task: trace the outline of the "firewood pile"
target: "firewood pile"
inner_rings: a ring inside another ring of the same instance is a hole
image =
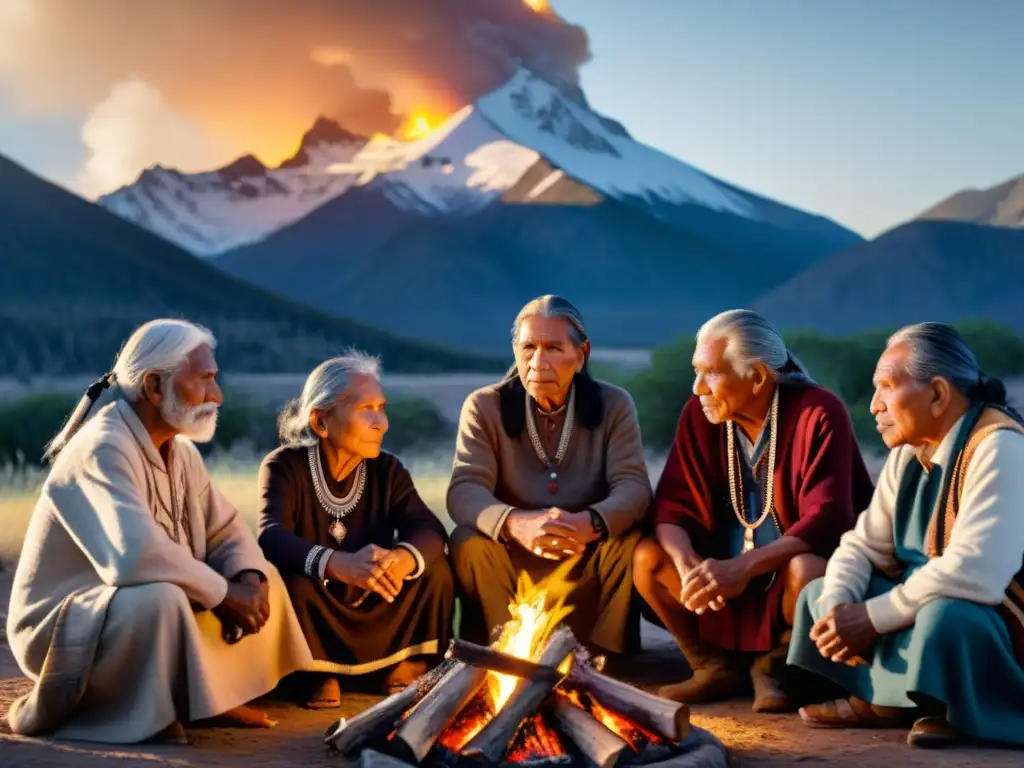
[[[691,728],[689,707],[651,694],[600,673],[566,625],[558,625],[528,659],[490,647],[454,640],[441,664],[414,683],[351,719],[342,718],[329,728],[324,741],[331,752],[358,762],[360,768],[408,768],[412,766],[435,766],[439,768],[478,768],[513,765],[528,768],[651,766],[679,768],[686,766],[726,766],[725,749],[709,732]]]

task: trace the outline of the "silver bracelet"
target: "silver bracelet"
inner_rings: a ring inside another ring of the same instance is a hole
[[[318,545],[314,545],[305,559],[304,570],[307,576],[315,579],[319,579],[319,563],[321,559],[329,553],[328,548]]]

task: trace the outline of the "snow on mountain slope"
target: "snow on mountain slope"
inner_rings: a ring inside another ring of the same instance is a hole
[[[678,204],[690,203],[749,218],[756,215],[751,202],[689,165],[638,142],[616,127],[615,123],[568,98],[555,87],[527,70],[521,69],[506,84],[478,100],[477,109],[500,131],[511,140],[537,151],[565,173],[612,197],[637,196],[651,201],[657,199]]]
[[[314,208],[348,189],[358,179],[354,175],[333,173],[330,168],[350,160],[366,142],[366,138],[347,133],[329,121],[319,121],[304,137],[296,155],[276,169],[268,169],[253,156],[246,156],[221,169],[204,173],[186,174],[159,166],[145,170],[135,183],[100,198],[97,202],[110,211],[197,255],[208,256],[261,239],[267,234],[304,216]]]
[[[513,143],[500,133],[470,105],[456,112],[438,128],[415,141],[404,142],[382,136],[375,137],[348,163],[339,163],[331,169],[335,172],[359,174],[359,185],[378,178],[389,198],[398,206],[418,210],[426,209],[445,214],[464,214],[478,211],[518,180],[539,158],[538,152]]]
[[[190,175],[157,166],[144,172],[136,183],[98,199],[100,205],[197,255],[210,256],[261,240],[353,187],[364,185],[380,176],[386,196],[399,207],[427,214],[463,214],[478,211],[521,177],[540,155],[508,140],[469,105],[422,138],[407,142],[380,135],[368,139],[347,133],[335,123],[321,118],[305,136],[297,154],[277,168],[267,168],[250,155],[220,170]]]

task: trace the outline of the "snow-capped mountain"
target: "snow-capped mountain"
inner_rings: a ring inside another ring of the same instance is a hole
[[[538,153],[508,140],[472,106],[467,106],[418,140],[402,141],[379,134],[369,139],[346,132],[334,122],[321,118],[305,136],[296,155],[277,168],[268,168],[250,155],[224,168],[206,173],[186,174],[159,166],[145,171],[135,183],[98,199],[103,207],[200,256],[211,256],[260,240],[352,188],[379,179],[388,197],[399,207],[429,214],[466,214],[480,209],[519,179],[538,158]]]
[[[649,200],[658,199],[677,204],[690,203],[741,216],[755,215],[750,202],[696,168],[634,140],[621,126],[568,98],[556,88],[534,74],[522,69],[503,86],[477,101],[477,109],[507,137],[542,154],[561,171],[614,198],[633,196]]]
[[[535,196],[542,196],[549,185],[567,177],[606,196],[663,206],[696,206],[731,216],[756,219],[761,215],[753,198],[683,162],[634,140],[620,124],[590,109],[532,73],[521,69],[506,84],[459,111],[420,139],[404,141],[381,135],[368,138],[351,134],[323,118],[306,134],[296,155],[277,168],[266,168],[253,157],[246,157],[220,170],[188,175],[160,167],[149,169],[133,184],[99,199],[101,206],[199,255],[210,256],[258,241],[309,214],[314,209],[354,188],[374,182],[397,207],[429,215],[463,215],[476,212],[519,182],[542,158],[552,169],[550,177],[538,181]]]
[[[135,183],[99,198],[98,203],[112,212],[164,238],[197,255],[208,256],[262,239],[269,233],[302,217],[318,206],[344,192],[358,180],[356,174],[332,172],[337,165],[348,163],[367,142],[365,138],[347,132],[331,121],[319,120],[303,138],[297,153],[278,168],[268,169],[255,156],[246,156],[221,169],[203,173],[187,174],[159,166],[145,170]]]

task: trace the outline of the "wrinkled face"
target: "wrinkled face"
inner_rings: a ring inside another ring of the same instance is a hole
[[[203,443],[211,441],[216,433],[218,410],[223,400],[221,391],[216,379],[218,369],[212,348],[204,343],[189,354],[183,367],[171,376],[162,377],[160,390],[162,394],[158,404],[161,417],[174,430],[195,442]]]
[[[524,319],[520,325],[518,336],[513,345],[518,373],[524,386],[531,396],[543,406],[562,401],[568,391],[575,373],[582,370],[589,345],[587,341],[578,348],[572,344],[569,322],[561,317],[532,316]]]
[[[328,442],[340,453],[367,459],[374,458],[380,454],[382,441],[390,425],[386,413],[386,399],[381,385],[370,376],[356,375],[344,392],[329,409],[314,411],[309,418],[315,433]]]
[[[870,406],[871,413],[875,416],[877,428],[886,446],[891,449],[904,444],[918,446],[931,437],[936,428],[936,390],[931,384],[914,381],[905,370],[909,357],[909,348],[905,345],[897,344],[885,351],[879,359],[873,379],[875,390]]]
[[[692,360],[695,376],[692,393],[699,397],[702,409],[707,419],[713,424],[719,424],[735,418],[736,414],[743,412],[754,399],[758,376],[742,376],[736,372],[731,362],[726,356],[726,340],[719,338],[707,338],[699,341]]]

